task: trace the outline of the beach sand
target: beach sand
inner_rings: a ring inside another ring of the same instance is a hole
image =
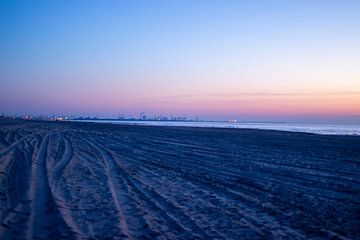
[[[202,239],[360,239],[360,136],[334,136],[261,130],[171,127],[134,126],[88,123],[20,121],[1,120],[0,128],[0,239]]]

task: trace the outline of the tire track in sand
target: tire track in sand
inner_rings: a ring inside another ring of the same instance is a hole
[[[176,232],[177,235],[172,237],[172,238],[181,236],[187,238],[211,238],[202,228],[198,226],[185,211],[174,204],[174,203],[146,184],[135,177],[121,164],[121,160],[115,155],[114,158],[114,152],[112,151],[104,145],[105,143],[96,141],[99,146],[101,146],[102,150],[107,156],[106,158],[112,161],[114,165],[113,166],[116,170],[117,176],[121,177],[122,182],[126,185],[132,197],[132,201],[136,203],[137,207],[151,215],[156,219],[158,215],[158,218],[167,220],[162,225],[162,227],[166,227],[163,225],[170,225],[168,226],[170,232]]]
[[[94,142],[84,138],[82,139],[86,142],[94,149],[100,154],[100,161],[102,161],[103,162],[107,178],[107,182],[116,210],[117,213],[119,218],[119,226],[118,224],[120,234],[124,236],[126,238],[133,239],[130,233],[128,224],[125,217],[125,214],[121,205],[120,202],[119,198],[118,193],[121,192],[121,187],[118,186],[114,184],[113,177],[111,176],[115,175],[112,173],[102,152],[99,148]]]
[[[51,193],[57,207],[64,221],[74,235],[75,235],[76,239],[83,239],[83,234],[77,226],[74,221],[70,209],[67,205],[67,200],[63,197],[62,190],[58,184],[61,176],[66,167],[69,163],[73,157],[73,147],[71,142],[67,136],[63,136],[60,132],[59,137],[61,138],[59,142],[58,153],[62,152],[59,150],[62,140],[64,143],[64,150],[61,157],[59,161],[55,163],[55,166],[51,169],[48,168],[49,181]]]
[[[133,198],[128,185],[121,174],[117,168],[117,164],[109,152],[104,148],[100,144],[93,140],[83,139],[93,148],[98,152],[103,163],[108,180],[108,186],[110,191],[117,211],[120,219],[119,229],[127,238],[132,239],[149,239],[153,238],[156,234],[149,228],[149,224],[146,220],[142,215],[139,208],[136,205]]]
[[[36,156],[33,162],[33,166],[31,176],[31,180],[29,192],[30,210],[30,215],[28,221],[28,226],[26,234],[26,238],[31,239],[56,239],[69,237],[72,235],[59,213],[59,211],[54,203],[54,200],[51,193],[47,171],[46,162],[49,140],[49,136],[53,133],[48,133],[42,140],[42,141]]]
[[[8,147],[0,151],[0,159],[5,155],[9,153],[9,152],[15,148],[24,141],[29,138],[35,135],[37,133],[31,133],[33,134],[29,134],[21,138],[13,143]]]

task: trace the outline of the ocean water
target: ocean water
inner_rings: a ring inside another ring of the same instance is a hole
[[[360,135],[360,124],[333,124],[311,123],[290,123],[286,122],[282,123],[263,122],[235,122],[237,123],[210,121],[191,122],[171,121],[127,121],[105,120],[80,120],[86,122],[98,122],[105,123],[138,125],[159,126],[172,126],[195,127],[204,127],[227,128],[238,128],[257,129],[276,130],[296,132],[314,133],[319,134],[342,135]]]

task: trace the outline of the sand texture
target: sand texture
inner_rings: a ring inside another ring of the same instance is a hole
[[[0,239],[310,239],[360,239],[360,136],[333,136],[260,130],[171,127],[129,126],[107,124],[5,121],[0,121]]]

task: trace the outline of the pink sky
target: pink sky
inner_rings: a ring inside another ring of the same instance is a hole
[[[360,121],[360,1],[335,1],[328,5],[321,1],[276,1],[272,2],[214,1],[184,1],[172,4],[165,2],[150,3],[146,1],[130,4],[122,1],[113,3],[93,2],[80,2],[74,5],[66,2],[25,3],[19,4],[9,2],[3,6],[4,14],[0,15],[1,32],[0,57],[0,111],[8,114],[81,115],[92,115],[102,117],[113,117],[121,113],[131,117],[145,111],[148,116],[159,115],[184,115],[190,117],[225,119],[233,118],[250,120],[313,119],[325,118]]]

